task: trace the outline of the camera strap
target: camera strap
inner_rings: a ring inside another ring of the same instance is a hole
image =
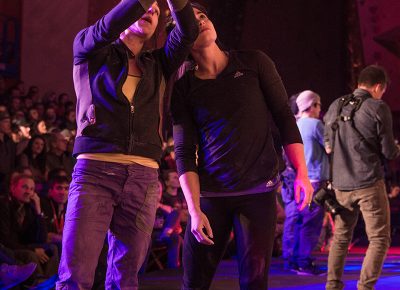
[[[370,97],[370,95],[364,96],[355,96],[354,94],[350,94],[340,98],[338,104],[337,109],[336,120],[332,123],[331,128],[333,133],[332,136],[331,149],[332,149],[331,153],[329,157],[329,183],[332,183],[333,167],[333,160],[334,150],[336,138],[336,133],[339,128],[339,122],[350,122],[350,125],[361,142],[365,141],[368,146],[369,144],[365,138],[357,128],[354,122],[354,116],[356,111],[360,108],[362,104],[366,99]]]

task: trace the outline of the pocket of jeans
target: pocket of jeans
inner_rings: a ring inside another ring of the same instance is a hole
[[[156,211],[158,203],[158,197],[159,193],[158,182],[154,180],[154,182],[149,183],[144,201],[136,217],[136,225],[138,229],[150,235],[151,235],[153,229],[155,218]]]

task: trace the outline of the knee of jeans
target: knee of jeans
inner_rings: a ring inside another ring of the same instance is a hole
[[[390,236],[381,236],[379,237],[375,237],[369,238],[370,245],[371,244],[378,244],[381,248],[385,248],[385,249],[389,248],[391,244],[391,240]]]

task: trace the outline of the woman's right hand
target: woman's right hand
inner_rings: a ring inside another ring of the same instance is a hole
[[[211,227],[209,222],[208,219],[204,213],[200,211],[197,211],[191,214],[191,231],[194,236],[199,243],[207,245],[212,245],[215,243],[211,240],[213,237],[213,235]]]

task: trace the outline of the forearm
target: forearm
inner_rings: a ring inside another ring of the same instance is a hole
[[[306,177],[308,176],[308,171],[306,165],[304,153],[304,148],[303,144],[299,143],[292,143],[294,144],[289,144],[284,146],[284,148],[286,155],[288,159],[295,169],[297,173],[297,175],[300,175]]]
[[[189,2],[180,0],[178,1],[168,1],[171,7],[171,13],[176,25],[174,29],[169,34],[161,56],[165,75],[167,79],[172,75],[187,58],[190,52],[190,48],[191,48],[198,35],[198,26],[193,13],[193,10]]]
[[[171,11],[179,11],[183,9],[188,2],[187,0],[167,0],[169,7]]]
[[[97,50],[114,41],[119,37],[121,33],[137,20],[147,11],[154,1],[152,0],[123,0],[94,24],[86,28],[78,33],[74,41],[74,53],[75,63],[77,63],[93,51]]]
[[[189,214],[192,215],[196,213],[200,212],[200,188],[199,177],[197,173],[193,172],[186,172],[180,176],[179,179],[188,207]]]

